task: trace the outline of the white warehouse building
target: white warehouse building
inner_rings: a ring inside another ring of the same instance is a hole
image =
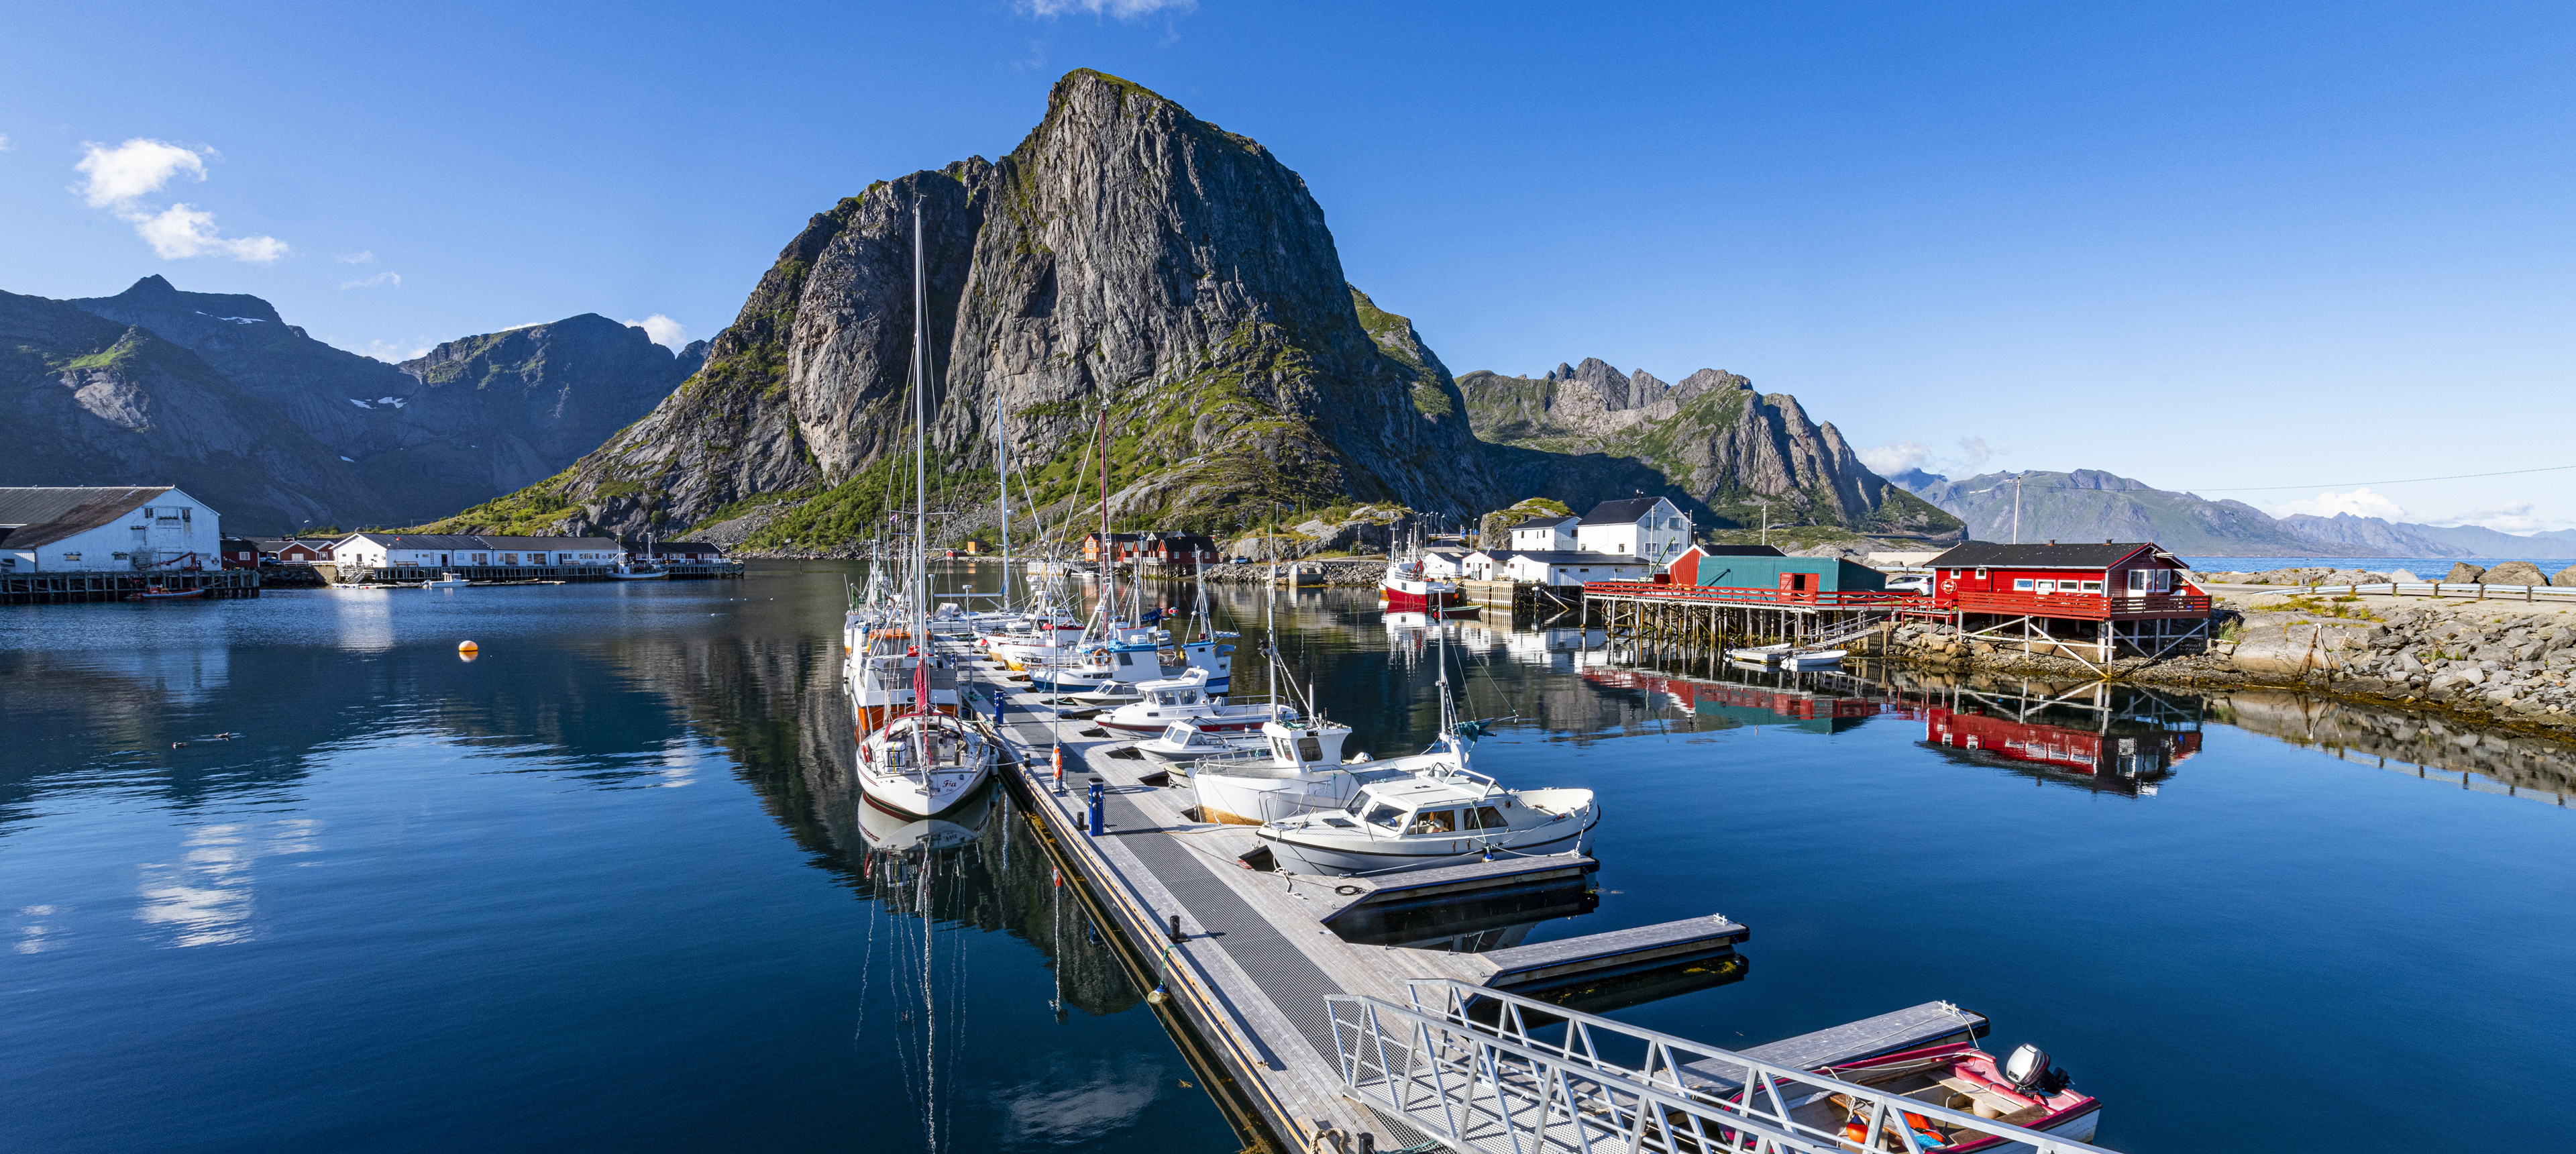
[[[109,487],[0,487],[0,572],[168,571],[221,568],[219,514],[174,486],[113,486]]]
[[[335,563],[345,567],[380,568],[410,566],[437,568],[475,566],[616,566],[622,558],[621,546],[613,539],[601,537],[582,538],[361,532],[336,541],[330,549]]]

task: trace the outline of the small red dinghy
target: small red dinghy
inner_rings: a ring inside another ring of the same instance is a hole
[[[201,598],[207,590],[201,588],[178,591],[161,586],[149,586],[143,591],[130,594],[126,599],[130,601],[151,601],[192,599]]]

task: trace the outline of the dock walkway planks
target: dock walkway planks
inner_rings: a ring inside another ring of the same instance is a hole
[[[1739,1051],[1746,1057],[1801,1069],[1814,1070],[1944,1042],[1972,1041],[1988,1032],[1987,1017],[1944,1002],[1930,1002]],[[1695,1085],[1728,1092],[1743,1085],[1745,1067],[1717,1059],[1707,1059],[1681,1067]]]
[[[1345,942],[1325,922],[1373,901],[1400,902],[1578,877],[1594,864],[1578,856],[1469,863],[1371,880],[1255,872],[1236,860],[1258,844],[1247,827],[1197,822],[1187,786],[1151,785],[1144,779],[1170,780],[1154,762],[1108,756],[1129,739],[1103,735],[1087,721],[1053,720],[1053,711],[993,665],[962,660],[961,682],[1007,702],[1001,734],[1016,759],[1011,782],[1120,923],[1114,927],[1167,968],[1166,988],[1193,1027],[1207,1038],[1254,1110],[1288,1149],[1305,1150],[1322,1127],[1385,1135],[1381,1149],[1421,1142],[1423,1136],[1344,1097],[1325,996],[1331,994],[1371,995],[1404,1005],[1410,979],[1543,981],[1568,975],[1636,968],[1717,952],[1745,938],[1743,926],[1706,917],[1556,941],[1480,955]],[[1087,836],[1087,790],[1093,777],[1103,784],[1104,837]],[[1051,748],[1060,734],[1065,752],[1064,794],[1053,793]],[[1180,914],[1183,941],[1170,941],[1170,917]],[[942,648],[960,658],[974,656],[962,645]]]

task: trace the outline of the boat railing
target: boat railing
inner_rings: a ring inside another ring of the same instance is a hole
[[[1682,1149],[1844,1154],[1845,1116],[1861,1119],[1870,1150],[1923,1151],[1907,1123],[1909,1114],[1951,1129],[2022,1144],[2040,1154],[2092,1154],[2103,1149],[1906,1096],[1891,1088],[1861,1085],[1566,1008],[1558,1004],[1452,979],[1416,979],[1407,981],[1407,1005],[1370,995],[1325,995],[1338,1076],[1352,1097],[1454,1150],[1563,1151]],[[1847,1103],[1820,1126],[1793,1116],[1793,1109],[1836,1093]]]

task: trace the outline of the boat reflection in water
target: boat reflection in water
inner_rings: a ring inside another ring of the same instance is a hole
[[[1527,945],[1534,931],[1547,922],[1590,915],[1600,904],[1595,873],[1587,869],[1575,877],[1560,876],[1526,885],[1509,885],[1463,898],[1446,890],[1411,900],[1362,905],[1327,922],[1336,935],[1351,943],[1446,953],[1486,954]],[[1749,960],[1728,948],[1668,962],[1585,970],[1560,979],[1542,977],[1509,985],[1511,992],[1587,1012],[1602,1013],[1736,982],[1747,976]]]
[[[861,803],[857,808],[859,833],[868,854],[899,856],[921,851],[934,854],[963,849],[981,841],[995,809],[995,797],[1001,790],[990,785],[932,818],[912,818],[892,813],[879,806]]]

